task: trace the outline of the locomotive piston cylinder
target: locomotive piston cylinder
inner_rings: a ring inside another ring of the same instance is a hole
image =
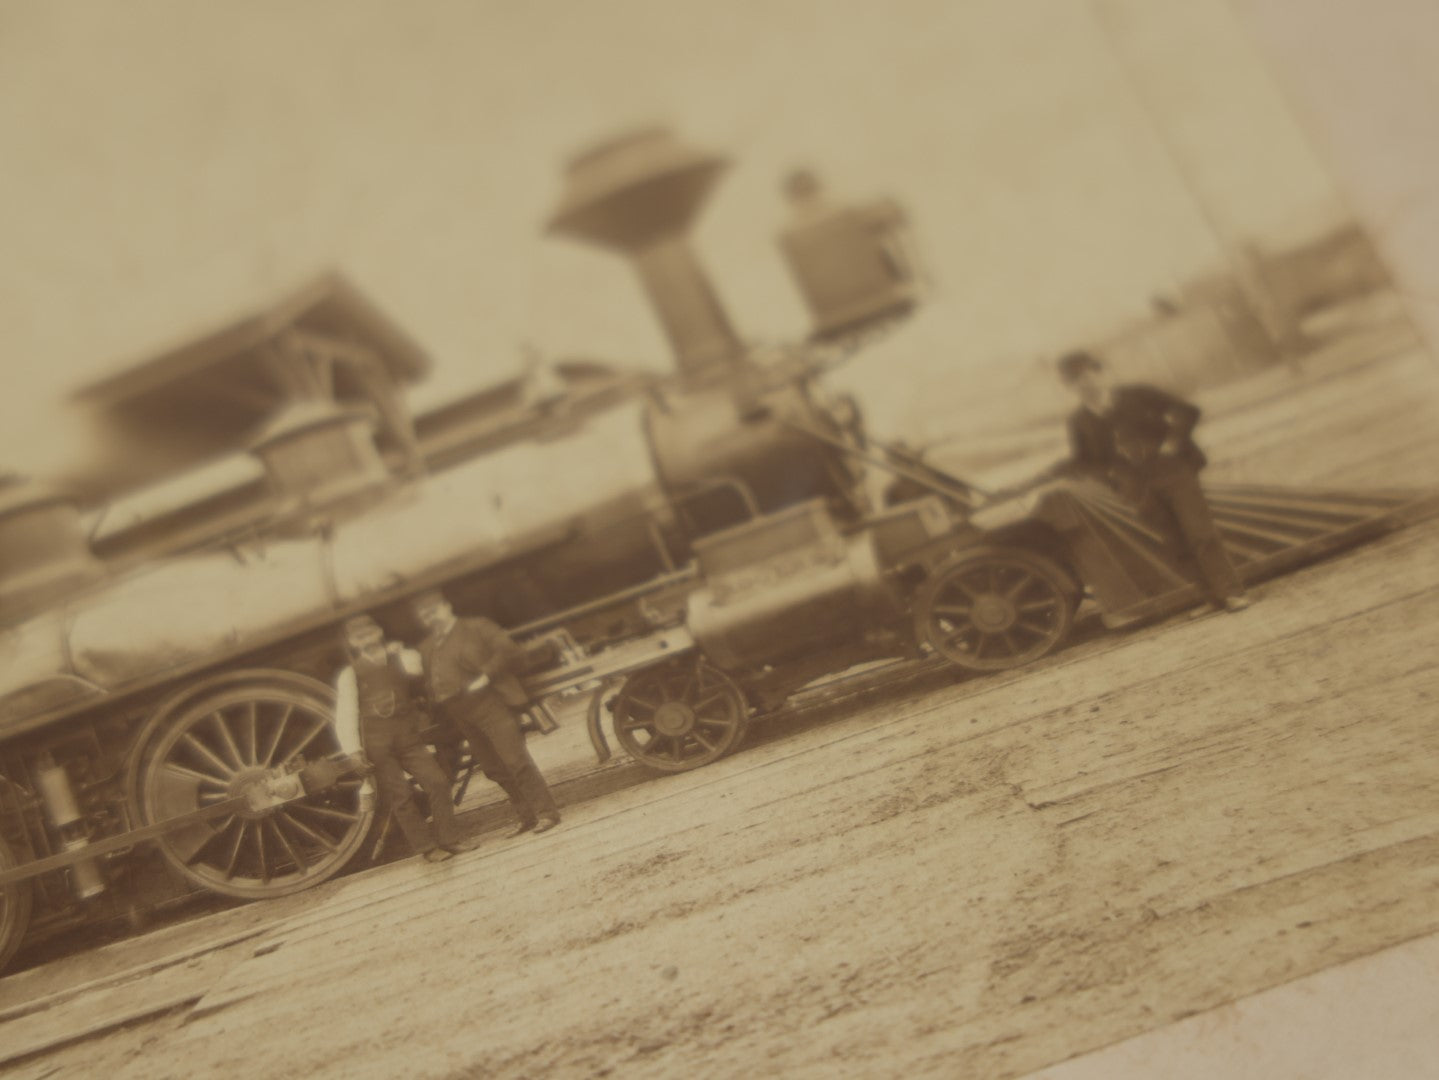
[[[63,765],[47,762],[36,771],[36,784],[50,824],[60,836],[63,847],[68,852],[80,851],[90,844],[82,813],[79,807],[67,772]],[[96,859],[85,859],[71,865],[72,883],[76,895],[80,900],[89,899],[103,892],[106,887],[103,875]]]

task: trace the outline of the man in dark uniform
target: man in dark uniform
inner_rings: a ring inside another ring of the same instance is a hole
[[[456,726],[469,742],[472,758],[486,776],[504,789],[519,818],[512,837],[533,829],[537,834],[553,828],[560,819],[552,794],[529,752],[515,710],[526,704],[526,697],[516,678],[525,652],[493,621],[480,617],[457,618],[445,597],[437,591],[416,598],[414,612],[430,634],[419,646],[432,702],[442,718]]]
[[[1140,385],[1111,386],[1101,360],[1083,351],[1068,354],[1058,362],[1061,380],[1080,397],[1081,407],[1071,414],[1068,426],[1071,449],[1069,470],[1100,479],[1164,522],[1196,565],[1202,586],[1212,606],[1238,612],[1251,603],[1225,550],[1199,482],[1199,473],[1208,461],[1191,436],[1201,412],[1195,405],[1151,386]]]
[[[428,725],[413,700],[412,685],[420,675],[419,658],[395,646],[387,647],[380,627],[370,616],[358,616],[347,621],[343,630],[350,666],[341,672],[336,684],[336,725],[341,731],[358,725],[361,744],[374,772],[382,806],[387,806],[411,847],[432,862],[442,861],[461,851],[471,850],[476,844],[459,839],[450,782],[419,733]],[[406,771],[418,781],[430,803],[433,829],[418,812]]]

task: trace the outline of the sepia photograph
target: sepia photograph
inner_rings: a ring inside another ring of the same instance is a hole
[[[904,1077],[1061,1080],[1429,1076],[1439,1055],[1439,89],[1439,9],[1427,0],[183,0],[0,0],[0,330],[0,1075],[14,1080],[363,1077],[475,1078]]]

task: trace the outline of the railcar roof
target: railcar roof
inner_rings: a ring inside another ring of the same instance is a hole
[[[73,395],[77,401],[99,407],[135,405],[145,398],[188,390],[220,377],[243,377],[247,369],[257,372],[263,362],[255,353],[256,348],[291,326],[334,334],[374,349],[396,381],[412,382],[427,374],[431,362],[423,349],[339,272],[323,274],[265,306],[215,329],[79,388]]]

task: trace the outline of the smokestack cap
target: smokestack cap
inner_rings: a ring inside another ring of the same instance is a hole
[[[628,252],[642,248],[665,236],[683,233],[690,225],[728,162],[722,156],[686,148],[665,128],[649,128],[612,139],[573,158],[569,164],[566,188],[560,206],[548,223],[548,230]]]

